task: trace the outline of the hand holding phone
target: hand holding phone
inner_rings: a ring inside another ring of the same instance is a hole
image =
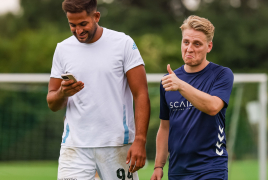
[[[69,81],[67,80],[73,80],[75,84],[77,82],[76,78],[70,73],[66,73],[68,74],[63,74],[60,76],[64,79],[63,80]]]
[[[63,95],[63,96],[67,97],[72,96],[83,89],[84,87],[84,83],[80,81],[77,81],[75,77],[70,73],[65,73],[67,74],[62,74],[61,77],[62,77],[64,81],[61,82],[61,87],[60,89]],[[68,80],[72,80],[74,81],[73,83],[67,82]]]

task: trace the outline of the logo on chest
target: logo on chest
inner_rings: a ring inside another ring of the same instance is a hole
[[[179,101],[171,102],[169,103],[170,107],[170,110],[174,111],[178,111],[187,110],[191,109],[193,106],[189,101],[185,100],[186,101]]]

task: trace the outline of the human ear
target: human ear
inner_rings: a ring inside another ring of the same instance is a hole
[[[208,48],[207,53],[208,53],[212,50],[213,44],[213,42],[211,40],[208,44]]]
[[[99,11],[95,11],[97,12],[94,12],[94,18],[96,23],[98,23],[100,19],[101,15]]]

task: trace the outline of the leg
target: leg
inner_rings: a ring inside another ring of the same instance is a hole
[[[127,146],[114,147],[96,148],[96,156],[97,170],[101,179],[104,180],[108,179],[111,180],[139,180],[137,171],[133,174],[128,172],[129,166],[126,162],[127,153],[131,145],[125,145]]]
[[[93,150],[89,148],[76,148],[66,147],[62,146],[61,148],[59,161],[58,174],[58,180],[68,179],[81,180],[93,180],[95,179],[96,167],[95,160],[93,154]]]

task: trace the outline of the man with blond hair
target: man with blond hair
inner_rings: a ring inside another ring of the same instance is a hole
[[[209,20],[196,16],[189,16],[184,22],[181,27],[182,33],[182,41],[181,46],[182,58],[185,64],[173,72],[169,64],[167,67],[168,74],[162,78],[160,89],[160,117],[161,121],[156,140],[156,155],[154,172],[150,180],[160,180],[163,175],[163,169],[169,153],[169,170],[168,174],[169,180],[202,180],[215,179],[228,180],[228,166],[227,168],[228,155],[226,149],[225,120],[225,114],[232,88],[233,82],[233,74],[230,69],[210,62],[206,59],[207,54],[211,51],[213,45],[212,41],[214,34],[214,27]]]

